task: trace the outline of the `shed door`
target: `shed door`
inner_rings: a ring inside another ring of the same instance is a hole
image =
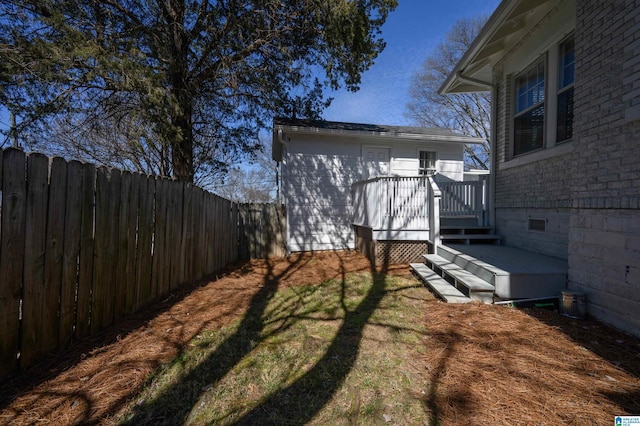
[[[384,176],[389,174],[389,168],[390,152],[389,148],[373,147],[363,147],[364,170],[367,175],[366,178],[371,178],[377,176]]]

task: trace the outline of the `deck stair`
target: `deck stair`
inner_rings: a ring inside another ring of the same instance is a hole
[[[466,296],[475,301],[492,304],[495,288],[492,284],[464,269],[460,266],[436,254],[424,255],[426,265],[438,275],[443,278]]]
[[[423,263],[410,263],[413,270],[418,277],[428,284],[431,289],[442,299],[448,303],[468,303],[473,300],[467,296]]]
[[[493,227],[480,225],[476,216],[458,216],[456,217],[442,217],[440,221],[440,239],[444,242],[469,244],[476,243],[486,244],[489,243],[500,243],[500,236],[493,234]]]
[[[567,276],[567,261],[511,247],[491,244],[479,245],[448,244],[438,246],[437,253],[424,255],[425,262],[410,264],[417,275],[437,294],[449,303],[459,303],[464,300],[457,291],[472,301],[491,303],[496,300],[508,300],[557,297],[566,288]],[[457,297],[447,298],[441,294],[453,294]]]

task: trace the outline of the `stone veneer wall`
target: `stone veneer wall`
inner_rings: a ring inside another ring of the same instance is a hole
[[[582,0],[577,2],[575,104],[574,160],[571,213],[569,236],[569,289],[586,292],[589,315],[640,336],[640,4],[636,1],[616,1]]]

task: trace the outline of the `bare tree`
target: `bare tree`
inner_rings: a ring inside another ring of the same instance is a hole
[[[468,168],[488,169],[490,165],[489,147],[490,127],[490,96],[489,92],[446,95],[439,95],[438,89],[464,53],[468,49],[486,21],[486,17],[460,19],[456,22],[443,43],[437,46],[433,53],[426,58],[422,68],[413,77],[410,92],[411,100],[407,105],[407,116],[420,126],[451,129],[460,131],[465,134],[485,139],[484,145],[466,145],[465,150],[465,163]]]
[[[268,152],[268,140],[261,138],[261,144],[259,152],[251,161],[245,163],[240,166],[236,166],[230,169],[226,175],[220,176],[208,185],[211,190],[217,194],[232,200],[246,203],[250,202],[259,203],[269,203],[277,201],[277,175],[276,162],[272,160]]]

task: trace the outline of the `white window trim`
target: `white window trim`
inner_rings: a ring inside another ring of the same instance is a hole
[[[547,83],[548,75],[548,59],[545,53],[531,62],[511,78],[511,99],[509,101],[511,105],[510,130],[510,158],[515,158],[545,149],[547,140],[547,129],[546,127],[548,122],[547,118],[548,110],[548,97],[549,91]],[[542,104],[544,107],[544,124],[545,128],[543,134],[542,147],[535,149],[519,154],[515,154],[515,119],[520,116],[540,106]],[[544,100],[533,105],[516,114],[517,92],[516,83],[519,77],[528,71],[532,67],[538,64],[541,61],[543,61],[544,75]]]
[[[571,148],[559,150],[554,148],[571,144],[571,138],[557,143],[557,126],[558,80],[558,64],[559,46],[570,37],[574,37],[574,29],[563,33],[561,37],[556,37],[544,52],[531,59],[526,65],[517,72],[511,74],[510,80],[510,95],[508,100],[509,106],[509,140],[508,151],[509,159],[502,163],[501,168],[507,168],[533,162],[556,155],[560,155]],[[515,80],[541,59],[545,61],[545,107],[543,144],[541,148],[515,155],[515,134],[516,102],[517,97]],[[549,150],[549,155],[540,153]]]
[[[554,109],[553,114],[549,123],[552,135],[550,139],[552,145],[569,143],[572,138],[567,139],[560,141],[557,140],[557,113],[558,97],[563,93],[575,87],[575,78],[574,82],[560,89],[558,84],[559,76],[559,46],[574,37],[574,44],[575,42],[575,33],[572,32],[560,40],[551,47],[550,50],[554,49],[555,67],[555,78],[553,82],[553,91],[550,90],[550,93],[554,93]],[[574,57],[575,55],[575,43],[574,45]],[[575,67],[574,69],[574,77],[575,75]],[[574,68],[575,66],[575,59],[574,61]]]
[[[420,176],[431,176],[435,175],[438,171],[438,151],[434,150],[422,149],[418,149],[417,158],[417,175]],[[428,169],[425,170],[433,170],[433,174],[422,174],[421,172],[422,168],[420,166],[420,160],[421,152],[429,152],[434,154],[434,165],[433,169],[426,168]]]

